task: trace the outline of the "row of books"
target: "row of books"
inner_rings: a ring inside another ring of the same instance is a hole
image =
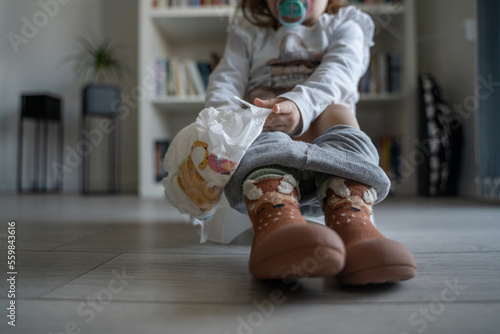
[[[155,97],[160,98],[167,96],[175,96],[179,97],[194,96],[201,96],[205,94],[209,76],[211,72],[211,66],[208,62],[200,61],[196,61],[192,59],[179,57],[171,57],[169,58],[158,58],[155,62],[155,80],[156,84]],[[397,93],[401,91],[401,56],[397,53],[380,53],[378,54],[372,54],[370,64],[365,75],[360,79],[358,90],[362,93],[376,94],[385,93]]]
[[[169,8],[188,7],[212,6],[223,5],[228,5],[230,0],[152,0],[152,8],[155,9]]]
[[[170,57],[168,58],[159,58],[155,60],[155,83],[156,81],[155,98],[161,98],[167,96],[175,96],[179,97],[194,96],[201,96],[205,94],[206,89],[208,82],[208,78],[211,72],[211,66],[208,62],[200,61],[196,61],[192,59],[180,57]]]
[[[379,153],[380,159],[380,166],[386,173],[391,180],[397,182],[401,181],[403,176],[402,173],[401,161],[402,149],[402,141],[400,136],[394,136],[389,135],[380,137],[376,145]]]
[[[369,67],[359,83],[359,92],[372,94],[389,93],[397,93],[401,91],[401,57],[399,53],[384,53],[372,54]]]
[[[155,180],[158,182],[162,181],[167,175],[167,173],[163,165],[163,161],[166,153],[170,144],[170,141],[166,140],[157,140],[155,143],[154,147],[155,157]]]

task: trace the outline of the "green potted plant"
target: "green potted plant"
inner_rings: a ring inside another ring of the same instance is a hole
[[[119,53],[121,48],[112,42],[105,39],[97,39],[93,42],[82,36],[78,37],[79,49],[76,53],[68,57],[68,60],[73,63],[74,69],[78,76],[87,81],[95,83],[104,83],[109,80],[112,75],[116,75],[120,79],[129,68],[121,58]]]

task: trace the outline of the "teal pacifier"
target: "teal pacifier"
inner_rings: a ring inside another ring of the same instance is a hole
[[[288,27],[294,27],[300,25],[305,20],[308,13],[311,7],[311,0],[276,0],[276,10],[278,13],[278,20],[283,26]]]
[[[276,8],[278,15],[278,19],[281,24],[286,27],[292,27],[300,25],[305,19],[310,9],[310,0],[276,0]]]

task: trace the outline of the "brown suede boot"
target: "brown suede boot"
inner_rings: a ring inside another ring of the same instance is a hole
[[[260,279],[280,279],[327,276],[334,276],[341,270],[344,264],[345,251],[343,243],[339,236],[333,231],[327,227],[315,224],[308,224],[299,212],[297,181],[289,174],[282,177],[272,177],[257,181],[247,180],[244,184],[244,194],[249,216],[253,224],[254,236],[249,263],[249,270],[253,277]]]
[[[360,285],[374,283],[387,283],[410,279],[416,275],[416,264],[413,256],[409,250],[402,244],[384,237],[377,229],[371,220],[372,206],[376,199],[376,193],[374,189],[360,183],[339,178],[334,178],[329,181],[324,211],[326,225],[336,231],[344,241],[346,249],[346,263],[344,269],[336,276],[342,284],[353,285]]]

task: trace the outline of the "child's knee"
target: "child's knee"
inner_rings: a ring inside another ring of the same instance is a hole
[[[351,126],[355,128],[360,129],[359,125],[355,116],[351,109],[347,106],[342,104],[330,104],[320,115],[315,121],[311,123],[310,127],[304,134],[299,137],[294,139],[302,141],[311,142],[320,136],[329,129],[337,125],[346,125]]]
[[[359,125],[356,118],[354,113],[348,106],[341,104],[330,104],[325,110],[318,118],[317,120],[320,124],[324,124],[330,128],[336,125],[347,125],[352,126],[359,129]]]

